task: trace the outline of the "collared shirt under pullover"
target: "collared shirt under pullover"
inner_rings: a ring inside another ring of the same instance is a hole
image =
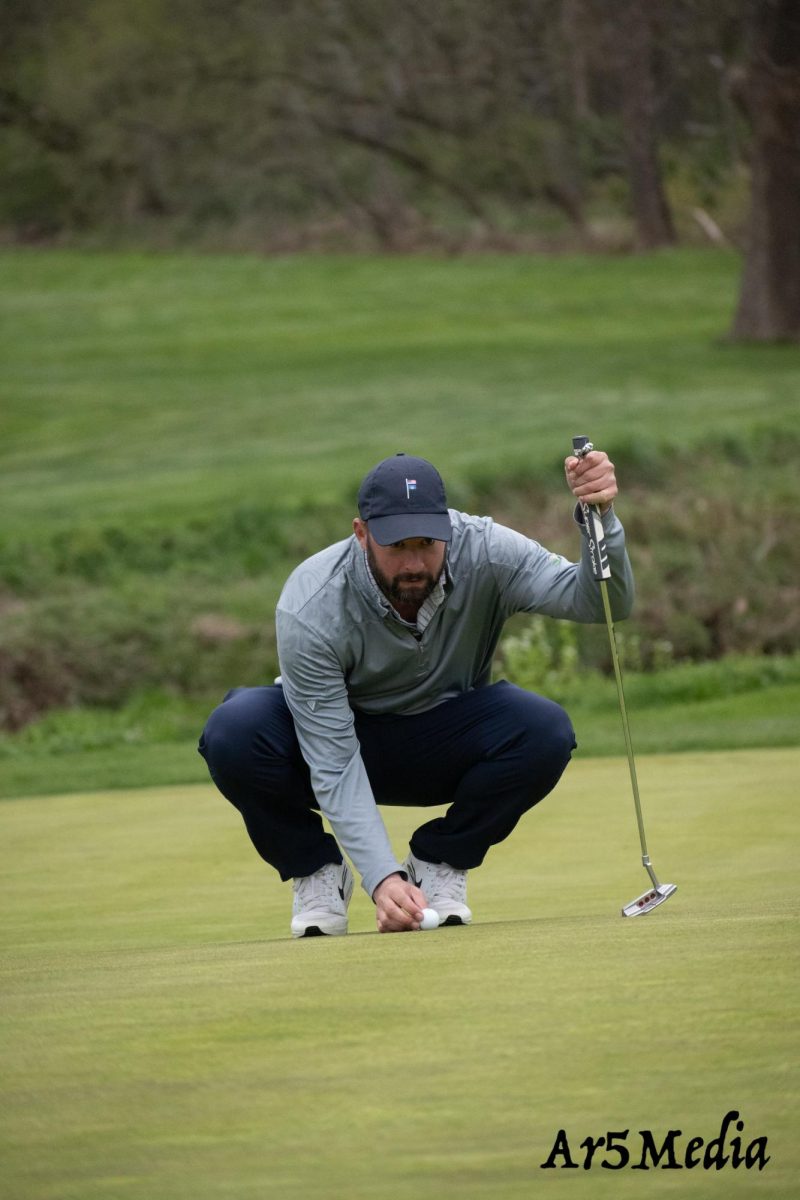
[[[530,612],[587,623],[603,621],[602,598],[591,571],[585,532],[580,562],[574,564],[494,520],[450,510],[453,538],[448,548],[445,596],[420,634],[400,619],[373,582],[361,547],[354,535],[325,549],[298,565],[287,581],[277,605],[276,622],[281,681],[320,810],[328,819],[340,845],[356,867],[369,896],[385,877],[402,869],[394,855],[362,761],[354,724],[354,712],[408,714],[421,713],[467,690],[489,684],[493,657],[505,620],[515,612]],[[615,620],[629,615],[633,600],[633,577],[625,548],[623,527],[611,508],[603,519],[611,576],[608,587]]]

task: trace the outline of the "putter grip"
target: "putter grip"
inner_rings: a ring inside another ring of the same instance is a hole
[[[599,581],[611,579],[611,572],[607,555],[602,519],[596,506],[578,500],[588,538],[588,546],[593,577]],[[584,435],[577,435],[572,440],[575,457],[582,458],[593,449],[593,443]]]

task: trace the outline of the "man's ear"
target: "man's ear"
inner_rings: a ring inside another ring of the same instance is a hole
[[[367,523],[360,518],[356,517],[353,521],[353,531],[360,545],[364,548],[366,547],[367,539]]]

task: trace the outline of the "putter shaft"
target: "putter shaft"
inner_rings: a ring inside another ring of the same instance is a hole
[[[676,884],[659,884],[648,853],[631,737],[628,720],[614,624],[606,581],[611,578],[611,570],[606,551],[602,521],[598,507],[581,499],[580,505],[587,531],[592,574],[599,585],[611,652],[615,678],[642,855],[642,863],[653,885],[653,889],[636,898],[622,909],[622,916],[633,916],[648,912],[662,903],[677,890]],[[591,441],[582,434],[573,438],[573,453],[581,459],[593,449]]]
[[[608,633],[619,703],[623,732],[627,755],[642,856],[642,862],[656,888],[660,886],[652,866],[648,852],[632,744],[629,726],[614,626],[606,581],[602,578],[599,582]]]

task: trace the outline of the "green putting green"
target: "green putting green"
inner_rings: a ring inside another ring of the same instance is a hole
[[[797,1137],[797,882],[793,843],[800,750],[781,749],[641,758],[638,764],[650,849],[659,877],[678,884],[678,894],[648,917],[624,921],[619,907],[646,887],[624,759],[577,760],[549,799],[469,879],[474,926],[395,936],[373,934],[371,903],[360,891],[353,900],[350,937],[293,942],[287,937],[291,892],[255,858],[236,812],[208,786],[32,798],[3,802],[4,888],[2,1131],[3,1193],[20,1200],[248,1200],[260,1197],[378,1199],[576,1196],[794,1197],[800,1161]],[[690,1139],[713,1140],[731,1110],[739,1113],[742,1153],[751,1139],[767,1137],[765,1169],[726,1168],[698,1167],[630,1169],[642,1159],[642,1130],[650,1131],[658,1148],[672,1129],[677,1163],[684,1163]],[[618,1172],[601,1165],[622,1158],[599,1147],[587,1172],[581,1142],[625,1131],[630,1163]],[[399,854],[420,815],[417,810],[387,810],[387,824]],[[543,1169],[561,1129],[576,1166]]]

